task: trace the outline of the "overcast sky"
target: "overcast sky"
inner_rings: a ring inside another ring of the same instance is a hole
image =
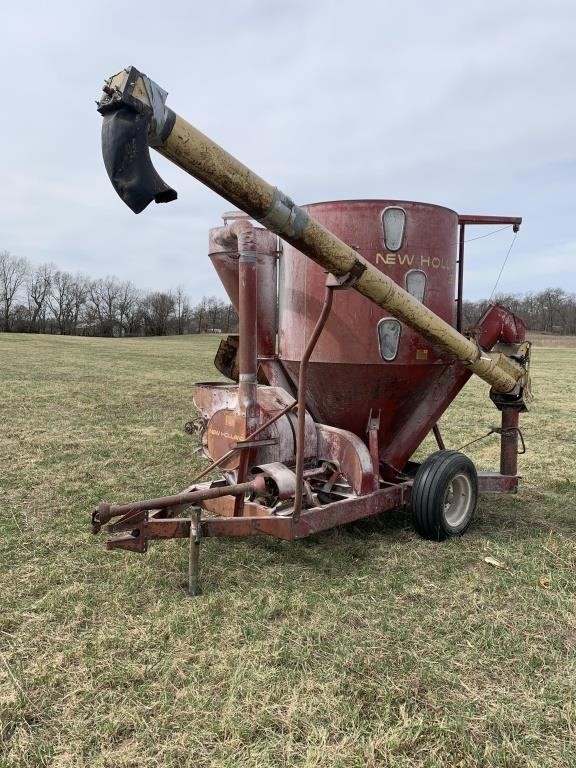
[[[151,2],[24,1],[4,4],[0,24],[0,62],[2,66],[0,250],[95,277],[114,274],[143,288],[166,289],[183,284],[193,300],[223,293],[207,257],[207,231],[231,205],[154,153],[156,168],[180,195],[175,203],[150,207],[137,217],[116,196],[105,173],[100,152],[100,123],[94,104],[105,78],[132,63],[169,92],[168,105],[297,202],[364,197],[411,199],[446,205],[462,213],[524,216],[524,222],[500,281],[499,291],[519,293],[555,285],[576,292],[576,100],[576,0],[506,0],[417,2],[297,0],[270,3],[264,0]],[[466,294],[470,299],[489,296],[513,236],[510,229],[471,243],[467,250]],[[487,232],[469,228],[468,237]]]

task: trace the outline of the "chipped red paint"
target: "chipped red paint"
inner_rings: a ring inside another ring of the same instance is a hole
[[[379,442],[381,460],[399,471],[447,406],[446,396],[461,388],[469,376],[461,366],[452,366],[449,356],[437,350],[417,333],[402,326],[397,357],[392,362],[384,362],[379,351],[378,321],[391,316],[354,291],[342,291],[335,296],[333,309],[312,356],[307,376],[307,401],[321,422],[353,433],[364,441],[370,412],[380,412]],[[425,305],[452,325],[455,320],[455,273],[458,232],[458,215],[452,210],[428,204],[388,200],[359,200],[321,203],[305,207],[315,218],[403,287],[408,271],[420,270],[426,274]],[[279,273],[279,357],[292,382],[297,383],[300,357],[320,311],[326,274],[315,264],[285,243]],[[406,211],[405,231],[400,249],[393,253],[386,251],[382,221],[382,212],[393,205]],[[409,415],[421,401],[429,403],[424,414],[420,408],[417,422]],[[437,381],[443,381],[439,392]]]
[[[500,474],[507,476],[516,476],[517,472],[518,440],[519,440],[519,410],[516,408],[504,408],[502,410],[501,433]]]
[[[277,320],[276,316],[277,270],[277,236],[259,227],[253,227],[257,261],[257,311],[258,323],[257,334],[258,354],[263,357],[274,356],[276,349],[276,340]],[[235,309],[239,313],[239,263],[237,247],[234,243],[219,242],[228,227],[220,227],[209,230],[209,255],[216,271]]]

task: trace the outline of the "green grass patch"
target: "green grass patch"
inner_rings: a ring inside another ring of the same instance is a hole
[[[533,365],[535,407],[521,421],[529,452],[520,459],[521,491],[514,497],[483,497],[474,526],[463,538],[436,545],[415,536],[406,512],[398,511],[291,544],[272,539],[206,540],[202,552],[203,597],[191,599],[185,595],[186,542],[156,543],[145,556],[104,551],[103,540],[89,533],[89,512],[99,500],[122,501],[179,491],[204,463],[182,426],[193,414],[193,382],[220,378],[211,365],[218,336],[112,340],[0,334],[0,522],[1,605],[0,610],[0,767],[17,768],[36,766],[110,768],[209,766],[421,767],[567,766],[576,764],[575,669],[576,349],[535,349]],[[440,423],[448,447],[457,447],[499,423],[484,383],[471,381]],[[495,436],[469,447],[470,455],[481,470],[498,467],[499,443]],[[504,562],[504,570],[485,563],[487,555]],[[436,449],[428,438],[420,455]]]

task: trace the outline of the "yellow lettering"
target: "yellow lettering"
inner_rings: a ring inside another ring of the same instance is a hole
[[[437,268],[439,268],[441,264],[441,260],[437,257],[433,257],[435,258],[432,258],[432,267]]]
[[[208,430],[208,434],[217,437],[221,437],[229,439],[237,442],[242,440],[245,438],[241,435],[233,434],[226,432],[210,427]]]
[[[400,265],[404,265],[406,264],[410,266],[412,266],[414,261],[414,255],[400,254],[398,256],[398,260]]]
[[[421,256],[420,259],[420,265],[422,266],[427,265],[425,266],[430,266],[430,259],[429,257]]]

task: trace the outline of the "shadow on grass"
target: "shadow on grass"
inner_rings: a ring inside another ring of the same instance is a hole
[[[212,542],[206,556],[211,561],[225,558],[228,575],[235,581],[239,574],[231,575],[236,568],[254,567],[262,578],[271,577],[280,570],[295,566],[301,570],[332,579],[345,576],[352,571],[361,572],[373,571],[382,560],[383,554],[388,550],[400,569],[411,568],[413,560],[448,559],[458,560],[469,556],[470,550],[501,542],[503,546],[531,546],[551,533],[571,537],[575,532],[574,525],[566,524],[555,513],[551,516],[536,493],[531,499],[527,491],[516,496],[485,495],[481,497],[475,519],[465,538],[468,544],[459,548],[459,539],[454,539],[443,542],[431,542],[423,539],[413,530],[410,512],[406,509],[398,509],[329,530],[295,542],[289,542],[267,537],[253,537]]]

